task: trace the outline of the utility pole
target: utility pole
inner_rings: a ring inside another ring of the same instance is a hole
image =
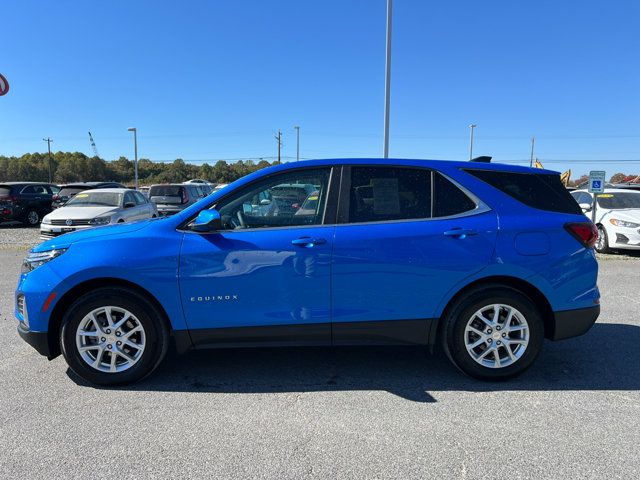
[[[51,152],[50,145],[52,141],[53,140],[48,137],[43,139],[43,141],[46,141],[48,145],[48,173],[49,183],[52,183],[52,174],[51,165],[52,167],[51,160]]]
[[[473,160],[473,150],[474,132],[474,128],[478,127],[477,126],[476,124],[471,124],[469,125],[470,131],[470,139],[469,156],[469,160]]]
[[[137,139],[137,128],[133,127],[131,127],[127,130],[133,132],[134,136],[134,187],[136,191],[138,188],[138,162]]]
[[[384,119],[384,141],[383,154],[384,158],[388,158],[389,150],[389,127],[390,105],[390,91],[391,69],[391,47],[392,25],[392,0],[387,0],[387,19],[386,42],[386,63],[385,86],[385,96]]]
[[[530,167],[533,167],[534,155],[535,137],[532,137],[531,142],[531,146],[530,163]]]
[[[294,130],[295,128],[297,132],[297,141],[296,146],[297,144],[296,151],[296,161],[299,161],[300,142],[300,127],[298,126],[294,126]]]
[[[278,143],[278,164],[282,163],[281,162],[281,145],[282,147],[281,135],[282,135],[280,130],[278,130],[278,135],[276,136],[275,137]]]

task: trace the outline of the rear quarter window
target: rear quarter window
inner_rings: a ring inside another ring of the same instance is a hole
[[[466,169],[465,171],[529,207],[547,211],[572,214],[583,214],[575,200],[560,181],[560,176],[551,174],[519,173],[501,171]]]
[[[11,187],[8,187],[0,186],[0,195],[5,196],[12,194],[11,193]]]

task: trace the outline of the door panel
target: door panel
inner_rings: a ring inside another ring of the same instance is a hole
[[[497,226],[497,218],[495,212],[490,211],[481,214],[451,218],[370,224],[339,225],[335,233],[332,277],[333,321],[337,323],[391,320],[406,320],[434,318],[437,306],[451,288],[467,277],[479,271],[489,263],[495,246]]]
[[[180,287],[187,323],[190,329],[205,329],[235,327],[250,327],[284,325],[327,324],[323,336],[326,343],[330,343],[330,259],[334,226],[309,227],[273,229],[257,229],[249,231],[224,231],[208,234],[185,233],[180,261]],[[291,242],[304,237],[318,241],[296,246]]]

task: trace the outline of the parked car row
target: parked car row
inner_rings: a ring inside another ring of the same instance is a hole
[[[45,216],[54,210],[66,205],[77,195],[91,190],[112,189],[126,189],[126,185],[116,182],[78,182],[61,185],[35,182],[6,182],[0,184],[0,222],[18,221],[30,226],[37,226]],[[157,208],[165,215],[173,214],[227,185],[214,185],[204,180],[196,179],[180,184],[142,186],[138,190],[146,200],[151,198],[152,188],[161,205]]]
[[[131,189],[121,188],[105,188],[88,190],[78,193],[63,206],[53,211],[44,217],[40,229],[42,240],[47,240],[66,233],[93,227],[131,222],[158,217],[157,207],[147,199],[139,192]]]

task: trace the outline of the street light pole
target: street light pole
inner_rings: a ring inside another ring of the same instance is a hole
[[[127,130],[133,132],[134,136],[134,187],[137,191],[138,187],[138,162],[137,139],[137,130],[135,127],[132,127]]]
[[[470,139],[469,156],[469,160],[473,160],[473,150],[474,132],[474,128],[478,127],[477,126],[476,124],[471,124],[469,125],[470,131]]]
[[[300,141],[300,127],[298,126],[294,126],[294,130],[295,128],[297,132],[297,140],[296,157],[296,161],[299,161]]]
[[[388,158],[389,150],[389,127],[390,105],[390,91],[391,69],[391,47],[392,25],[392,0],[387,0],[387,19],[386,42],[386,65],[385,88],[384,126],[384,143],[383,154],[384,158]]]
[[[52,181],[51,158],[51,152],[50,145],[52,141],[49,137],[46,138],[42,141],[46,141],[48,145],[48,174],[49,182],[51,185]]]

